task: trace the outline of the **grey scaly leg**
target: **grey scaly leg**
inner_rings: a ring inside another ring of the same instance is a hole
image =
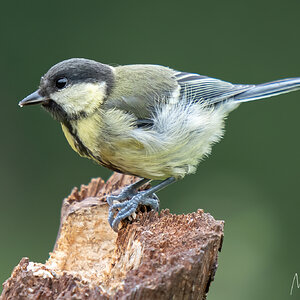
[[[139,205],[145,205],[150,206],[153,210],[158,210],[159,206],[159,202],[157,197],[154,193],[164,188],[177,180],[173,177],[171,177],[161,182],[155,186],[145,191],[140,192],[136,193],[130,200],[123,201],[125,202],[110,205],[108,221],[113,230],[117,232],[119,223],[124,219],[134,213]],[[116,217],[113,216],[117,213]]]
[[[111,206],[113,205],[113,201],[123,201],[127,199],[127,198],[131,198],[136,194],[136,190],[143,185],[152,180],[144,178],[124,188],[119,195],[111,195],[107,197],[107,203]]]

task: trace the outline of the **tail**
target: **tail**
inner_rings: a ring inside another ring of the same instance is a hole
[[[233,97],[233,99],[239,102],[244,102],[256,100],[264,98],[270,97],[289,92],[299,90],[300,88],[300,77],[296,77],[298,78],[289,78],[270,82],[257,85],[255,85],[251,88],[250,89],[239,94]]]

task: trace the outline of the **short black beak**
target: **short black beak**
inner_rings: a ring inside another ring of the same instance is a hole
[[[23,100],[19,102],[19,106],[22,107],[26,105],[28,105],[39,104],[47,101],[47,99],[46,99],[39,94],[39,90],[37,90],[23,99]]]

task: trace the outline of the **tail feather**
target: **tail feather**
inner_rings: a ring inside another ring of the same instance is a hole
[[[256,100],[273,96],[298,90],[300,89],[300,77],[296,77],[298,78],[289,78],[270,82],[257,85],[256,85],[248,90],[237,95],[233,97],[233,99],[239,102],[244,102]]]

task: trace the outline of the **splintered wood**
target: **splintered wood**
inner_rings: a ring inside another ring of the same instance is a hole
[[[134,220],[123,222],[118,234],[111,229],[107,221],[108,213],[108,206],[105,200],[107,194],[112,192],[117,193],[125,186],[139,179],[135,177],[115,173],[106,183],[100,178],[92,180],[88,186],[81,186],[80,191],[75,187],[70,196],[64,200],[62,208],[60,228],[54,249],[46,263],[42,264],[30,262],[28,258],[23,258],[10,277],[3,285],[1,300],[12,299],[205,299],[210,283],[213,279],[217,268],[217,257],[222,245],[224,222],[216,220],[210,215],[201,210],[187,215],[171,215],[168,210],[164,210],[159,214],[152,211],[148,213],[143,206]]]

